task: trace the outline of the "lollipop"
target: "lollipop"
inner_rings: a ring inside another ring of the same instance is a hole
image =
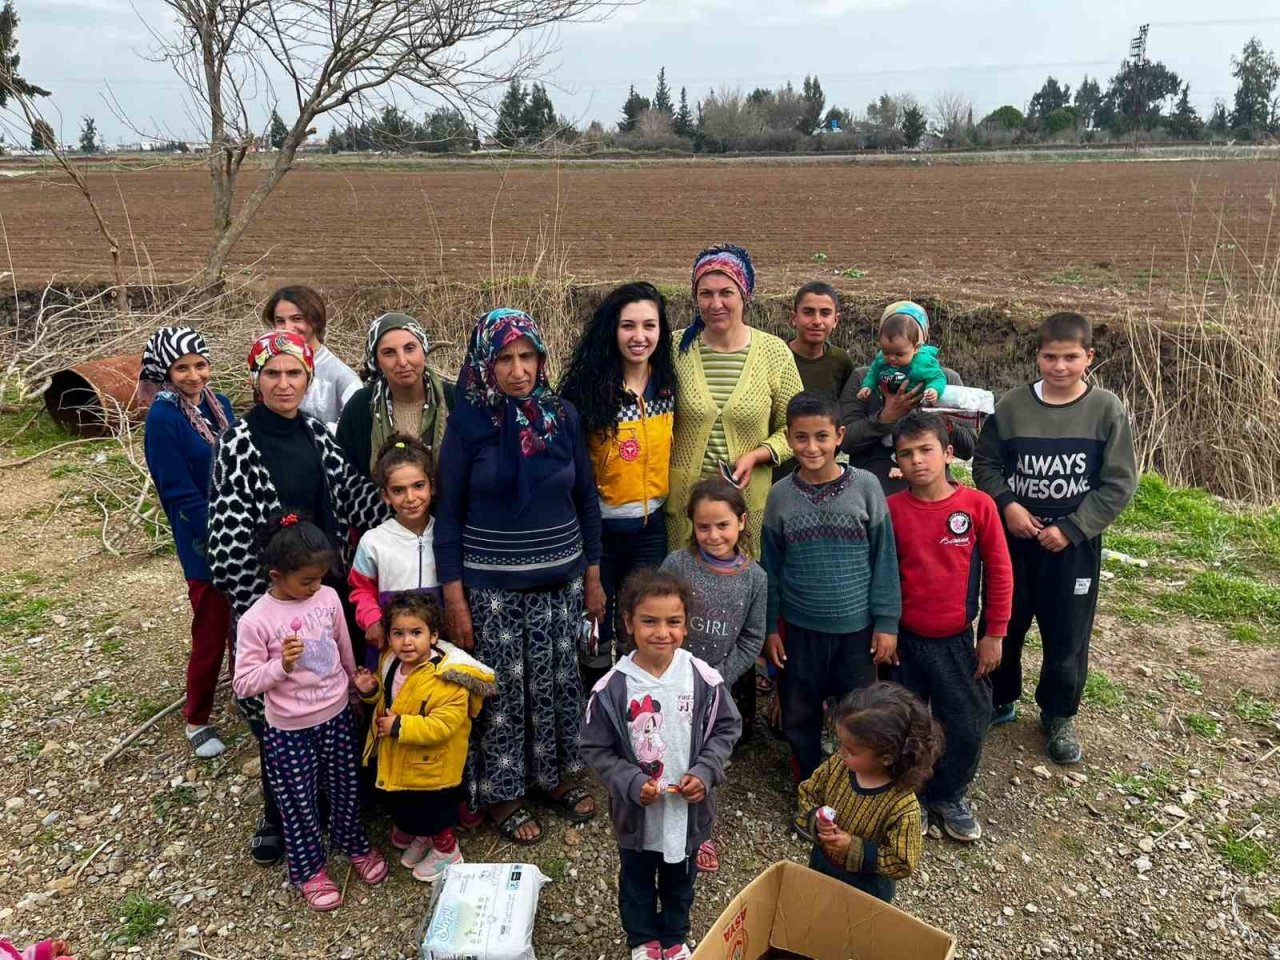
[[[303,624],[301,618],[295,617],[290,622],[290,628],[296,636]]]

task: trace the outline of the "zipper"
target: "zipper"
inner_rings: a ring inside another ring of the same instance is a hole
[[[647,410],[643,396],[637,396],[638,406],[640,414],[640,432],[643,439],[643,451],[642,472],[640,490],[643,500],[643,512],[644,526],[647,526],[649,516],[647,491],[649,450],[649,443],[647,418]]]
[[[422,569],[423,541],[422,536],[418,536],[417,541],[418,565],[418,569],[417,586],[420,591],[422,587]]]

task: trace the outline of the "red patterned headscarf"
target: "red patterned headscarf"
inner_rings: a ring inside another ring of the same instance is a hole
[[[249,352],[247,360],[250,374],[256,392],[259,377],[264,367],[272,358],[282,355],[292,355],[301,361],[306,371],[309,385],[314,376],[314,355],[306,340],[297,334],[284,331],[272,331],[263,334],[255,340]]]

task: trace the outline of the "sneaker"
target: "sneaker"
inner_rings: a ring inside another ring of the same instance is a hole
[[[224,752],[225,746],[214,727],[209,725],[201,725],[195,726],[187,725],[185,734],[196,756],[202,759],[210,759],[220,755]]]
[[[663,956],[663,951],[659,941],[656,940],[631,948],[630,953],[631,960],[662,960]]]
[[[995,705],[989,725],[993,727],[1007,724],[1015,722],[1017,718],[1017,708],[1016,703]]]
[[[1046,736],[1046,750],[1051,760],[1060,765],[1068,765],[1078,763],[1082,760],[1082,750],[1074,726],[1072,718],[1052,718],[1044,717],[1040,722]]]
[[[417,866],[433,849],[431,838],[426,836],[412,837],[410,844],[405,848],[400,858],[401,865],[411,869]]]
[[[464,859],[459,845],[455,842],[453,850],[443,853],[433,848],[413,869],[412,876],[417,880],[425,882],[432,882],[438,879],[449,865],[463,863]]]
[[[690,960],[691,954],[688,945],[682,942],[667,948],[662,951],[662,956],[663,960]]]
[[[408,849],[415,840],[415,836],[400,830],[393,826],[390,835],[390,842],[394,849],[402,851]]]
[[[945,833],[954,840],[967,843],[977,841],[982,835],[981,828],[966,798],[961,798],[954,801],[932,802],[929,807],[931,814],[939,820]]]

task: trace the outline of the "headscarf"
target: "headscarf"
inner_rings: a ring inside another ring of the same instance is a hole
[[[698,283],[703,276],[712,272],[724,273],[731,278],[742,294],[744,306],[749,303],[755,287],[755,271],[750,255],[745,249],[731,244],[719,244],[703,250],[695,258],[692,271],[691,286],[696,310]],[[696,313],[694,319],[681,338],[679,352],[684,354],[705,326],[700,314]]]
[[[306,340],[298,334],[284,331],[273,331],[262,334],[255,340],[248,354],[247,361],[256,396],[259,377],[266,364],[276,356],[285,355],[293,356],[300,360],[306,370],[308,386],[314,376],[314,355]]]
[[[219,436],[229,425],[229,420],[221,403],[207,383],[202,393],[201,402],[207,405],[214,421],[212,426],[200,412],[198,405],[194,404],[169,380],[169,373],[174,363],[186,355],[199,355],[208,360],[210,355],[206,342],[199,332],[189,327],[162,327],[153,332],[144,346],[139,380],[143,383],[156,385],[159,389],[155,396],[155,401],[174,403],[198,435],[210,446],[215,445]]]
[[[385,313],[371,322],[367,335],[365,364],[373,388],[370,403],[373,427],[371,447],[374,458],[387,440],[396,432],[390,384],[378,365],[376,354],[377,345],[384,335],[395,330],[405,330],[419,341],[425,357],[430,348],[427,333],[414,318],[405,313]],[[426,371],[424,365],[424,397],[420,431],[421,437],[430,449],[436,419],[431,410],[432,390],[426,380]]]
[[[921,329],[921,343],[927,343],[929,331],[929,319],[925,309],[913,301],[903,300],[892,303],[885,308],[880,319],[880,325],[883,326],[884,322],[892,316],[900,314],[908,316],[915,320]]]
[[[496,429],[499,434],[499,468],[515,484],[518,509],[526,506],[533,484],[529,462],[538,459],[567,459],[573,454],[566,443],[555,443],[564,409],[562,401],[551,389],[546,372],[546,349],[535,321],[526,312],[501,307],[481,317],[471,332],[457,386],[454,416],[465,439],[478,439]],[[530,395],[518,398],[508,395],[498,385],[494,370],[497,355],[505,346],[522,337],[527,337],[539,355],[538,369]]]

